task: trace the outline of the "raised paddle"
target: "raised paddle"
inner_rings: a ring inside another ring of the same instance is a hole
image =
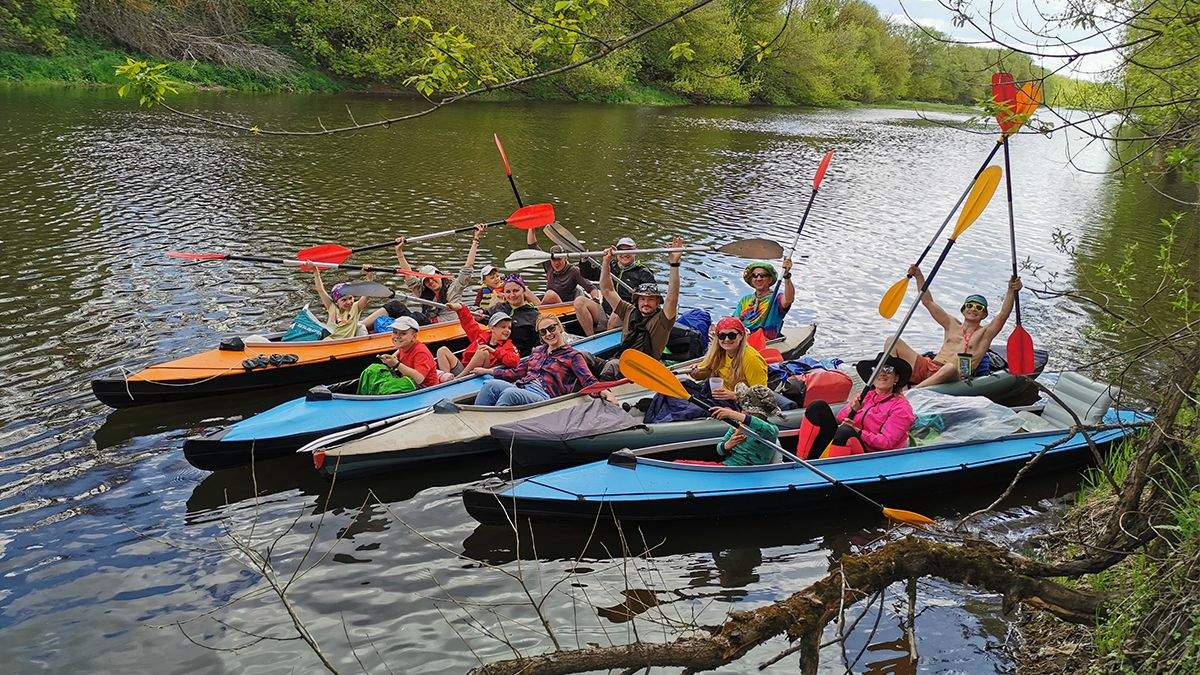
[[[931,238],[915,263],[918,267],[930,252],[933,246],[965,199],[976,181],[987,167],[1010,135],[1014,135],[1030,117],[1036,108],[1036,104],[1031,107],[1022,107],[1018,100],[1013,116],[1006,118],[1007,128],[1002,124],[1002,133],[973,177],[972,182],[965,189],[938,229]],[[893,317],[905,297],[911,275],[907,275],[887,289],[877,308],[881,316],[889,319]],[[1026,87],[1031,86],[1037,89],[1040,101],[1040,87],[1033,83],[1027,83]]]
[[[621,356],[619,362],[622,374],[637,385],[667,396],[684,400],[707,411],[708,407],[699,401],[686,390],[674,374],[654,358],[634,349],[627,349]],[[834,478],[809,462],[786,450],[778,443],[762,437],[748,427],[729,420],[724,420],[729,424],[793,461],[799,463],[833,485],[844,488],[852,494],[881,510],[886,517],[894,521],[914,525],[928,525],[936,522],[920,513],[886,507],[847,484]]]
[[[371,281],[346,282],[342,288],[345,293],[357,297],[368,297],[380,299],[387,298],[391,298],[396,295],[395,291],[380,283]]]
[[[505,172],[519,207],[523,207],[523,203],[518,189],[514,179],[512,173],[504,148],[497,134],[493,133],[494,141],[502,161]]]
[[[201,252],[173,251],[166,254],[170,257],[195,261],[235,261],[252,262],[305,268],[362,270],[369,272],[376,272],[422,278],[450,279],[450,276],[441,274],[428,274],[415,271],[386,267],[351,265],[320,261],[272,258],[259,256],[253,256],[214,252]]]
[[[955,227],[939,257],[929,273],[896,332],[881,355],[865,385],[869,386],[874,380],[883,364],[891,353],[925,293],[928,289],[958,237],[973,224],[989,204],[1001,178],[1002,170],[997,166],[990,166],[984,170],[974,182],[969,192],[970,193],[956,223]]]
[[[766,259],[781,257],[783,251],[781,246],[776,242],[764,239],[745,239],[731,242],[721,246],[698,246],[674,248],[630,249],[619,250],[621,254],[667,253],[674,252],[717,252],[745,258]],[[511,270],[518,270],[540,265],[556,256],[568,258],[600,257],[604,256],[604,251],[572,252],[554,254],[536,249],[522,249],[510,254],[505,260],[505,268]]]
[[[520,208],[505,219],[485,223],[489,227],[507,224],[525,230],[543,227],[555,220],[553,204],[543,203]],[[311,261],[340,263],[349,258],[352,254],[395,246],[395,241],[389,241],[351,249],[337,244],[323,244],[304,249],[297,254],[298,259]],[[474,230],[475,224],[452,229],[406,238],[406,244],[414,243],[466,232]]]
[[[1016,324],[1008,339],[1006,356],[1010,373],[1017,376],[1033,374],[1034,369],[1034,347],[1032,338],[1022,324],[1022,318],[1018,291],[1014,296],[1014,303],[1016,315]],[[994,83],[994,97],[1012,97],[1006,100],[1002,110],[1012,110],[1010,114],[998,113],[997,120],[1003,129],[1007,125],[1019,124],[1020,120],[1009,120],[1010,115],[1028,115],[1037,107],[1041,92],[1038,86],[1030,82],[1017,93],[1009,75],[1007,87],[1001,81],[1001,91],[996,91]],[[1004,154],[1004,168],[1009,222],[1012,275],[1015,279],[1018,272],[1015,233],[1015,224],[1008,138],[1006,133],[1003,140]]]

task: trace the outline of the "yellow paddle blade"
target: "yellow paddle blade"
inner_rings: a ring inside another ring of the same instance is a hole
[[[1002,176],[1002,171],[999,166],[993,165],[984,170],[975,181],[961,211],[954,230],[949,239],[955,240],[974,223],[988,205],[995,191]]]
[[[886,291],[879,304],[878,310],[881,316],[886,319],[891,319],[899,308],[905,296],[909,282],[909,277],[906,276],[895,283]]]
[[[619,360],[620,370],[624,376],[638,385],[666,396],[688,400],[690,395],[677,378],[665,365],[648,355],[634,349],[626,349],[622,354]]]
[[[935,524],[935,521],[921,514],[911,511],[883,507],[882,511],[884,516],[893,521],[913,525],[928,525]]]

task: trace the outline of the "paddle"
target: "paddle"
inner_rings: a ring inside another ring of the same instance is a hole
[[[782,247],[776,242],[764,239],[745,239],[731,242],[722,246],[699,246],[675,248],[625,249],[618,251],[622,254],[661,253],[668,252],[717,252],[745,258],[766,259],[782,257]],[[518,270],[536,266],[552,259],[555,255],[569,258],[602,257],[605,251],[573,252],[554,254],[536,249],[523,249],[513,252],[505,261],[505,267],[510,270]]]
[[[1002,171],[998,166],[990,166],[984,170],[972,185],[969,196],[957,221],[955,228],[896,332],[889,342],[867,381],[868,386],[873,382],[883,364],[891,353],[924,294],[928,289],[958,237],[972,225],[989,203],[998,185]]]
[[[391,298],[396,295],[395,291],[380,283],[371,281],[346,282],[341,288],[345,293],[356,297],[368,297],[381,299],[386,298]]]
[[[504,148],[497,134],[493,133],[494,141],[497,148],[505,170],[505,172],[519,207],[523,206],[522,200],[514,179],[512,173]]]
[[[1012,114],[1028,116],[1037,106],[1040,89],[1035,84],[1027,91],[1024,86],[1021,91],[1023,100],[1019,101],[1011,75],[997,72],[997,76],[1007,75],[1007,82],[1001,76],[998,90],[995,77],[993,81],[993,95],[998,104],[1004,103],[996,118],[1002,129],[1019,124],[1020,120],[1010,120]],[[1010,373],[1017,376],[1033,374],[1034,369],[1034,347],[1032,338],[1022,324],[1019,291],[1014,296],[1016,324],[1007,341],[1007,359]],[[1018,272],[1015,233],[1015,223],[1008,137],[1006,133],[1003,138],[1004,156],[1004,167],[1010,236],[1012,276],[1016,277]]]
[[[525,230],[543,227],[555,220],[553,204],[547,203],[523,206],[504,219],[485,223],[489,227],[507,224]],[[323,244],[304,249],[297,254],[298,259],[311,261],[340,263],[349,258],[352,254],[394,246],[396,242],[390,241],[350,249],[338,244]],[[407,238],[406,243],[411,244],[474,230],[475,224],[452,229]]]
[[[919,266],[927,256],[955,213],[967,197],[975,182],[981,175],[1001,148],[1008,136],[1016,133],[1029,118],[1038,105],[1022,109],[1019,101],[1014,115],[1006,119],[1008,129],[1002,123],[1002,134],[974,175],[971,182],[964,190],[957,201],[918,258],[915,265]],[[911,275],[907,275],[887,289],[877,308],[881,316],[888,319],[892,318],[905,297]],[[1029,83],[1025,86],[1036,90],[1040,101],[1040,87],[1033,83]]]
[[[673,373],[655,359],[637,350],[628,349],[621,356],[619,361],[622,374],[638,385],[666,396],[684,400],[705,410],[709,409],[688,392]],[[885,516],[894,521],[915,525],[934,524],[933,520],[919,513],[886,507],[847,484],[834,478],[809,462],[786,450],[778,443],[762,437],[748,427],[729,420],[724,420],[745,434],[774,449],[791,460],[799,463],[833,485],[843,487],[852,494],[880,509]]]
[[[213,252],[201,252],[174,251],[166,253],[170,257],[187,260],[200,261],[223,260],[253,262],[298,267],[305,271],[315,268],[324,269],[339,269],[360,270],[370,272],[377,272],[424,278],[451,279],[449,275],[435,274],[428,274],[415,271],[395,268],[372,266],[349,265],[330,262],[293,259],[284,259]]]

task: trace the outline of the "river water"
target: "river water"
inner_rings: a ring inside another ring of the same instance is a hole
[[[505,216],[515,206],[490,137],[500,133],[526,201],[554,201],[561,222],[598,247],[626,234],[649,246],[678,235],[698,244],[759,235],[790,243],[821,153],[837,151],[796,255],[798,298],[789,320],[819,323],[816,356],[872,355],[893,325],[876,315],[878,298],[916,256],[995,139],[947,127],[962,116],[887,110],[810,111],[742,108],[650,108],[541,104],[464,104],[388,129],[331,138],[284,139],[236,135],[160,112],[138,112],[108,91],[0,92],[0,308],[5,334],[0,395],[0,659],[15,671],[313,671],[321,665],[295,635],[284,607],[233,549],[235,540],[266,548],[283,579],[300,569],[287,598],[331,660],[343,671],[453,672],[487,659],[550,648],[513,577],[523,577],[536,597],[564,578],[544,607],[564,646],[663,638],[663,621],[717,623],[729,611],[757,606],[802,588],[827,572],[828,558],[881,536],[881,523],[858,514],[652,532],[625,547],[650,554],[622,557],[620,542],[587,542],[587,531],[549,530],[516,545],[508,530],[479,527],[461,507],[461,488],[501,469],[489,459],[329,487],[302,458],[212,474],[190,468],[179,449],[186,435],[281,402],[295,391],[114,412],[91,399],[89,379],[214,346],[221,335],[271,330],[314,299],[308,275],[268,267],[181,263],[162,254],[177,248],[285,255],[326,240],[353,246]],[[1124,245],[1137,241],[1144,257],[1157,247],[1156,221],[1178,207],[1137,179],[1097,173],[1111,166],[1106,148],[1061,133],[1012,143],[1020,253],[1068,285],[1098,262],[1118,263]],[[963,672],[1011,671],[1010,631],[994,596],[923,581],[915,644],[925,670]],[[198,95],[181,100],[184,108],[267,127],[307,127],[392,113],[413,104],[370,98]],[[1005,212],[1001,195],[957,245],[934,289],[951,306],[976,291],[999,303],[1010,269]],[[1065,299],[1037,299],[1024,294],[1025,323],[1039,346],[1053,350],[1050,370],[1088,361],[1127,337],[1094,331],[1092,310]],[[905,657],[900,588],[856,625],[846,648],[855,670],[880,669]],[[684,259],[684,307],[725,308],[744,292],[737,259],[695,254]],[[982,527],[995,539],[1013,538],[1045,519],[1076,479],[1061,476],[1033,485]],[[523,232],[489,231],[479,260],[498,260],[523,245]],[[465,255],[461,243],[442,239],[420,250],[419,259],[456,267]],[[990,501],[992,492],[925,505],[945,519]],[[907,334],[915,343],[935,345],[936,326],[921,312]],[[786,645],[777,639],[735,665],[746,672]],[[1073,253],[1050,245],[1058,228],[1072,237]],[[822,655],[831,669],[843,660],[835,645]]]

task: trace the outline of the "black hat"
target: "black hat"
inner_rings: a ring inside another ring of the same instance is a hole
[[[897,388],[903,388],[909,385],[912,374],[912,367],[902,358],[892,355],[884,362],[884,366],[890,366],[895,369],[898,377]],[[872,384],[868,380],[880,358],[884,355],[880,352],[872,359],[859,361],[854,366],[860,378],[868,387]]]

